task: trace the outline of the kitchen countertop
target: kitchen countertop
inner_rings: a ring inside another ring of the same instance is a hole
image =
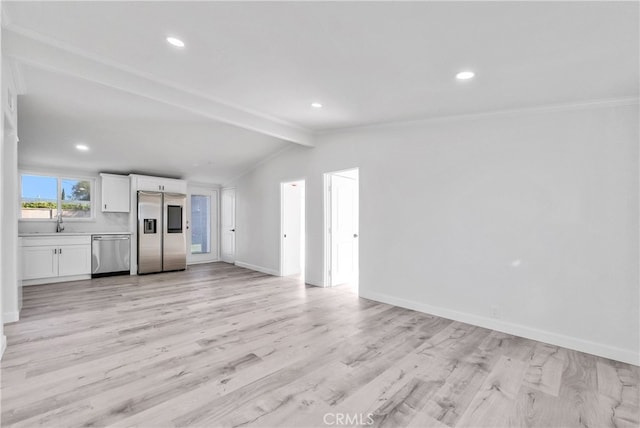
[[[37,232],[19,233],[18,237],[32,237],[65,236],[80,236],[103,235],[130,235],[133,233],[128,231],[112,232],[63,232],[55,233],[57,232]]]

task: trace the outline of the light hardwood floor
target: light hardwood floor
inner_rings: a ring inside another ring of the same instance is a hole
[[[362,299],[345,290],[306,287],[295,279],[279,278],[221,263],[192,266],[188,271],[136,277],[118,277],[24,288],[23,319],[5,328],[9,343],[2,364],[2,426],[74,427],[79,426],[212,426],[313,427],[355,425],[431,427],[639,427],[639,368],[632,366],[473,326]]]

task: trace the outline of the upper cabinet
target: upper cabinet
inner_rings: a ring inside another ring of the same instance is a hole
[[[134,190],[151,191],[187,194],[187,182],[184,180],[147,176],[133,175],[131,177],[135,179]]]
[[[101,205],[102,212],[130,212],[130,181],[128,176],[101,173],[101,187],[102,201]]]

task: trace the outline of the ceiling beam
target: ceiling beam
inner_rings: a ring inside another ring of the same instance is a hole
[[[229,105],[196,92],[159,79],[154,76],[113,63],[46,38],[40,35],[10,24],[2,30],[2,53],[18,62],[51,71],[83,79],[180,108],[211,119],[306,146],[314,146],[312,131],[287,122],[256,112]]]

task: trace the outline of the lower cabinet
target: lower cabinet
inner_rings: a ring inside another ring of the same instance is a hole
[[[22,242],[22,274],[25,285],[50,282],[55,282],[76,279],[83,279],[73,277],[90,277],[91,271],[91,236],[56,236],[54,237],[23,237]]]
[[[85,245],[72,245],[60,246],[58,253],[58,276],[63,276],[91,274],[91,244]]]
[[[41,278],[58,277],[58,257],[55,252],[56,247],[50,246],[23,246],[22,253],[23,267],[23,280],[37,279]]]

